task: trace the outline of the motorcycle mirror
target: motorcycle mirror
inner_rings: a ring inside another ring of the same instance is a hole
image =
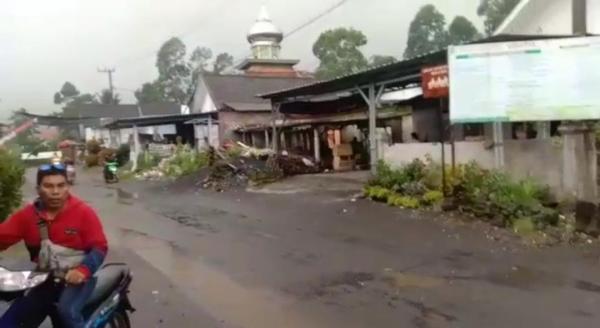
[[[31,271],[10,271],[4,268],[0,267],[0,292],[15,292],[27,290],[37,286],[43,283],[48,277],[48,273],[38,273]]]

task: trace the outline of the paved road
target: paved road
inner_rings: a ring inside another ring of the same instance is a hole
[[[284,187],[285,192],[261,193],[232,192],[218,193],[144,183],[121,184],[120,189],[104,187],[96,174],[80,174],[80,182],[74,191],[99,210],[109,235],[112,259],[128,262],[135,272],[132,297],[139,310],[133,318],[136,327],[246,327],[250,328],[363,327],[592,327],[598,322],[600,299],[600,253],[597,248],[533,250],[525,249],[510,241],[500,243],[488,240],[480,230],[434,220],[433,216],[398,210],[352,198],[352,184],[327,177],[311,177],[297,193],[290,184]],[[317,189],[309,194],[310,184]]]

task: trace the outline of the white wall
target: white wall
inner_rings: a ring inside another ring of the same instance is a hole
[[[520,12],[506,25],[497,32],[499,34],[535,34],[558,35],[572,34],[572,0],[529,0]],[[600,22],[597,17],[600,17],[600,1],[596,0],[588,0],[588,33],[600,33]]]
[[[384,160],[394,166],[400,166],[408,163],[417,158],[424,160],[429,156],[436,162],[441,162],[441,143],[402,143],[383,147],[383,156]],[[468,163],[476,160],[483,168],[494,168],[494,155],[493,151],[485,149],[483,142],[466,142],[456,142],[455,147],[456,154],[455,158],[457,163]],[[451,145],[445,144],[446,162],[451,163],[450,159],[451,153]]]
[[[505,158],[504,171],[519,179],[530,177],[541,183],[549,185],[557,194],[563,194],[562,145],[553,143],[553,139],[532,139],[530,140],[506,140],[504,144]],[[383,147],[383,159],[393,166],[400,166],[408,163],[417,158],[424,160],[429,156],[436,162],[441,162],[441,143],[412,143],[410,144],[397,144]],[[455,157],[457,165],[476,161],[481,167],[488,169],[494,169],[494,148],[486,148],[486,142],[474,141],[455,142],[456,153]],[[446,159],[447,164],[451,164],[451,145],[445,145]]]
[[[202,148],[207,146],[205,143],[204,138],[208,136],[208,125],[195,125],[194,128],[195,135],[197,146],[198,148]],[[214,147],[219,147],[220,143],[219,136],[219,125],[214,124],[211,126],[210,141],[209,139],[210,144]]]

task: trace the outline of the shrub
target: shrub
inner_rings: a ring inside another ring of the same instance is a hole
[[[195,172],[204,167],[208,166],[209,158],[207,153],[203,152],[198,152],[188,146],[178,147],[173,157],[167,159],[162,169],[166,175],[178,177],[179,176],[188,175]]]
[[[423,203],[430,206],[439,204],[443,201],[444,197],[443,193],[441,191],[435,190],[431,190],[426,192],[423,196]]]
[[[157,156],[147,151],[144,151],[138,155],[137,165],[136,172],[142,172],[151,169],[155,167],[159,164],[160,160],[161,159]]]
[[[471,163],[464,165],[459,165],[453,170],[450,166],[445,167],[447,180],[446,190],[453,193],[461,209],[482,218],[494,219],[500,217],[504,226],[514,226],[515,222],[528,218],[537,229],[542,229],[549,225],[557,225],[559,220],[559,214],[557,210],[544,206],[552,203],[552,196],[548,187],[540,184],[530,179],[515,181],[503,172],[483,169],[475,163]],[[385,202],[391,205],[407,208],[414,208],[420,205],[432,206],[440,203],[443,199],[442,176],[442,167],[429,159],[425,162],[416,160],[398,169],[392,169],[387,163],[378,162],[378,172],[374,179],[369,182],[365,194],[372,199]]]
[[[116,155],[117,151],[117,150],[109,148],[103,148],[98,154],[98,165],[104,165],[107,159],[114,155]]]
[[[22,203],[22,195],[21,188],[24,183],[24,178],[25,170],[17,154],[7,149],[0,148],[0,221],[4,221],[12,212],[17,207]]]
[[[85,161],[86,167],[94,167],[99,165],[99,156],[96,154],[90,154],[85,157]]]
[[[130,146],[127,144],[123,144],[117,149],[116,154],[116,156],[119,167],[122,167],[126,165],[130,160]]]
[[[373,200],[385,202],[387,201],[389,196],[393,194],[393,191],[390,190],[384,187],[374,186],[368,186],[365,190],[365,196]]]
[[[86,149],[89,155],[90,154],[97,155],[102,149],[101,143],[95,139],[92,139],[86,142]]]
[[[419,208],[421,204],[420,203],[419,199],[414,197],[408,196],[403,196],[398,194],[394,194],[389,196],[387,202],[389,205],[403,208],[408,209],[415,209]]]

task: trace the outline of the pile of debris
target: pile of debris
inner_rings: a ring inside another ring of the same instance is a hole
[[[274,182],[288,176],[292,175],[318,173],[322,169],[311,160],[305,157],[297,155],[292,155],[284,152],[280,155],[274,154],[272,150],[266,149],[258,149],[244,145],[243,143],[238,143],[242,150],[239,157],[230,158],[219,151],[215,150],[216,155],[218,158],[212,167],[210,167],[207,175],[201,180],[200,185],[205,189],[213,189],[219,191],[235,188],[241,188],[245,187],[249,184],[255,185],[262,185]]]
[[[322,168],[317,165],[309,158],[298,155],[289,154],[286,152],[284,152],[280,155],[273,155],[272,157],[274,162],[281,170],[285,176],[297,175],[304,174],[312,174],[321,172]]]

